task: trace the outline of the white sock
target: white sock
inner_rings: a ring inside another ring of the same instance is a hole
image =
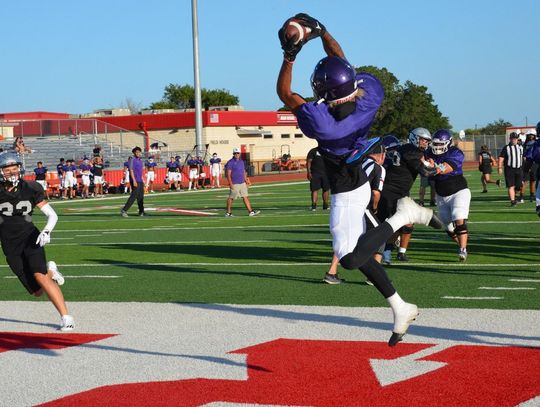
[[[388,302],[393,311],[395,312],[406,304],[397,292],[396,293],[389,297],[387,299]]]
[[[400,247],[398,251],[400,253],[406,253],[407,249],[405,248]]]

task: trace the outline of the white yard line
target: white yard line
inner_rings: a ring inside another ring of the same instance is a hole
[[[536,290],[536,288],[532,287],[478,287],[479,290]]]
[[[122,276],[114,275],[82,275],[74,276],[64,275],[64,278],[73,279],[109,279],[122,278]],[[15,276],[6,276],[3,278],[8,279],[15,279],[19,277]]]
[[[510,279],[507,281],[516,282],[525,282],[540,283],[540,279]]]
[[[504,299],[504,297],[474,297],[456,296],[443,296],[442,299],[447,299],[466,300],[497,300]]]

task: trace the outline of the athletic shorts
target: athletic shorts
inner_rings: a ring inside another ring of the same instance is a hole
[[[180,173],[176,172],[168,172],[167,175],[169,182],[175,182],[179,180]]]
[[[371,199],[371,188],[367,181],[359,187],[351,191],[341,193],[333,194],[331,198],[330,225],[330,229],[333,239],[333,250],[336,256],[340,259],[353,251],[357,244],[359,237],[365,233],[366,229],[365,211]]]
[[[325,173],[312,173],[312,177],[310,181],[310,190],[313,192],[322,189],[324,193],[330,189],[330,185],[327,177]]]
[[[146,181],[147,183],[152,182],[154,182],[155,178],[155,173],[154,171],[150,171],[146,173]]]
[[[520,189],[522,185],[523,177],[523,172],[521,168],[517,168],[505,167],[504,174],[506,188],[515,187],[516,189]]]
[[[480,170],[482,174],[491,174],[492,172],[492,166],[490,165],[480,165],[479,168],[479,172]]]
[[[124,170],[124,184],[129,184],[130,182],[130,172],[126,170],[125,172]]]
[[[420,176],[420,185],[421,187],[426,188],[430,186],[430,184],[429,177]]]
[[[466,188],[451,195],[444,197],[437,195],[435,197],[440,219],[446,226],[457,220],[462,219],[468,219],[471,196],[470,189]]]
[[[245,198],[243,197],[248,197],[248,189],[246,183],[241,183],[243,184],[233,184],[230,190],[229,199],[235,199],[238,197]]]
[[[47,187],[47,182],[44,180],[37,180],[36,182],[42,186],[45,191],[46,191],[48,186]]]
[[[197,179],[198,177],[198,170],[196,169],[190,169],[189,172],[189,178],[190,180]]]
[[[206,178],[206,173],[202,172],[199,174],[200,179],[201,178],[202,179]]]
[[[44,248],[35,243],[39,234],[39,230],[36,229],[27,239],[24,243],[20,252],[18,251],[12,254],[6,254],[6,261],[10,268],[30,294],[37,292],[41,287],[37,282],[34,276],[35,273],[47,274],[47,268],[45,252]]]
[[[214,177],[219,177],[221,172],[221,171],[218,165],[217,167],[212,167],[211,172],[211,176]]]
[[[88,175],[82,175],[81,177],[82,185],[85,186],[90,186],[90,176]]]
[[[538,164],[537,164],[529,160],[524,162],[523,167],[523,181],[527,182],[533,182],[537,180],[537,176]]]
[[[94,185],[99,185],[103,184],[103,176],[96,176],[95,174],[94,179]]]
[[[77,183],[73,173],[69,172],[67,172],[64,177],[63,184],[64,188],[71,188],[77,185]]]

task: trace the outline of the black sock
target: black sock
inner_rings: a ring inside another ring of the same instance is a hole
[[[375,228],[369,230],[359,238],[356,246],[352,252],[341,258],[340,262],[343,267],[350,270],[359,268],[372,258],[373,254],[395,233],[389,223],[385,221]]]
[[[392,296],[396,291],[388,277],[388,276],[384,268],[372,257],[367,261],[359,268],[362,273],[370,280],[380,293],[386,298]]]

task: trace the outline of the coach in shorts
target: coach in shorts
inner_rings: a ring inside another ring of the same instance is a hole
[[[230,193],[227,202],[226,217],[232,217],[232,204],[234,199],[241,197],[250,216],[257,216],[261,211],[255,211],[251,206],[248,196],[248,185],[251,185],[250,181],[247,176],[245,168],[245,164],[240,155],[240,148],[233,148],[233,157],[225,164],[225,174],[230,187]]]

